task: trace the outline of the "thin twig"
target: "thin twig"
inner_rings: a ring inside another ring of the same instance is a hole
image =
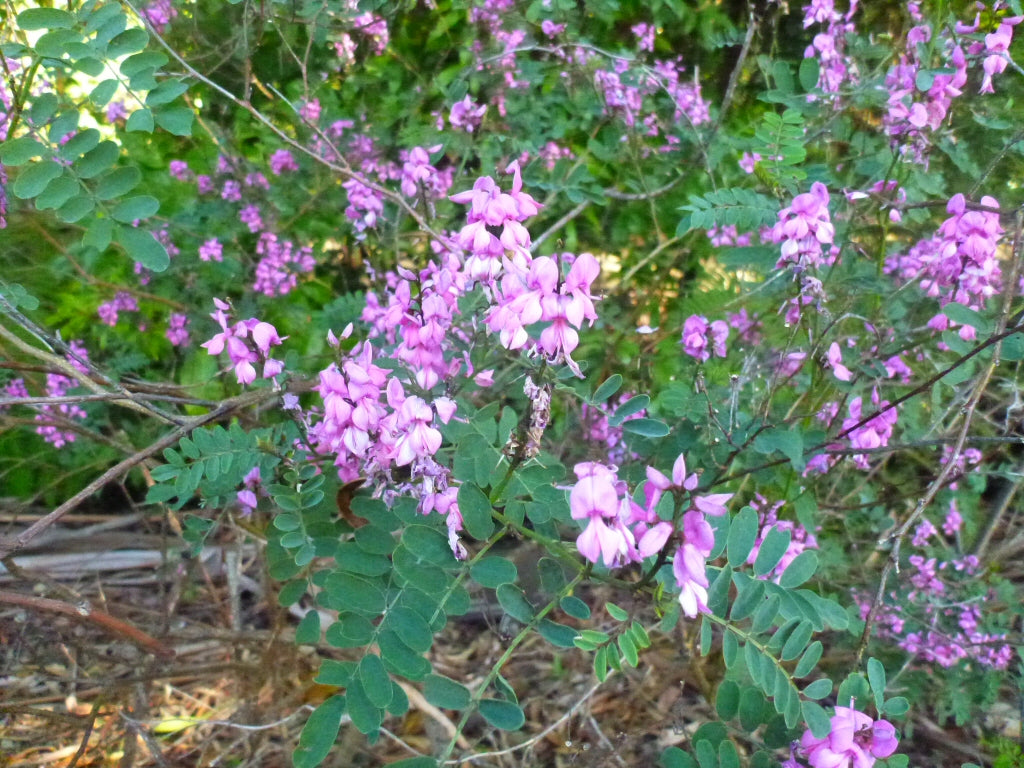
[[[559,230],[582,213],[592,202],[585,200],[564,215],[554,223],[533,241],[530,248],[531,252],[535,252],[546,239]]]

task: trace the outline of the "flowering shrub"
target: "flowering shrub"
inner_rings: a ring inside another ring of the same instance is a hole
[[[10,263],[0,280],[2,379],[0,461],[23,497],[72,498],[45,527],[79,503],[75,481],[55,466],[92,467],[91,441],[139,500],[182,517],[185,541],[197,551],[219,526],[257,539],[283,606],[297,607],[297,643],[333,647],[316,680],[335,691],[311,714],[292,758],[298,767],[322,763],[346,723],[372,739],[410,708],[409,685],[432,707],[458,712],[448,744],[401,763],[419,768],[477,757],[462,738],[473,712],[505,732],[524,728],[528,700],[502,677],[502,667],[531,634],[566,653],[587,654],[597,683],[642,663],[655,635],[696,651],[679,673],[720,719],[660,755],[662,766],[906,766],[914,756],[943,763],[910,740],[916,712],[965,725],[1007,692],[1022,613],[1010,501],[1019,489],[1021,262],[1020,138],[1011,101],[1023,91],[1013,52],[1019,3],[932,7],[925,3],[764,5],[733,17],[725,4],[649,8],[478,0],[404,10],[336,3],[322,9],[163,0],[143,6],[89,0],[61,9],[16,2],[0,91],[0,220]],[[521,628],[502,657],[470,681],[446,678],[429,654],[440,631],[469,610],[468,583],[489,591]],[[525,537],[556,561],[539,596],[522,591],[522,575],[496,544]],[[254,36],[212,71],[206,40],[226,39],[239,28]],[[30,440],[40,456],[30,472],[15,461]],[[15,555],[29,540],[0,537],[0,557]],[[128,475],[162,450],[163,462]]]

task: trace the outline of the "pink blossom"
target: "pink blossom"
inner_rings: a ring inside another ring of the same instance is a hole
[[[878,758],[885,758],[893,754],[898,746],[895,729],[888,721],[880,720],[875,721],[870,717],[849,707],[836,706],[831,722],[831,730],[824,738],[816,738],[808,729],[800,739],[800,751],[813,768],[871,768]]]

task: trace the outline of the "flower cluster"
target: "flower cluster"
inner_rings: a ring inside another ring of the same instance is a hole
[[[76,432],[67,425],[74,420],[84,420],[87,415],[83,408],[75,403],[59,403],[61,404],[39,406],[34,420],[39,423],[35,430],[47,442],[59,449],[76,440]],[[56,373],[47,373],[45,388],[48,397],[64,397],[80,383],[75,378]],[[71,353],[66,356],[67,362],[84,376],[90,372],[84,363],[88,361],[88,352],[81,342],[71,341],[68,346]],[[18,393],[27,396],[23,382],[19,379],[12,383]]]
[[[498,333],[503,346],[509,349],[521,349],[531,340],[526,327],[539,322],[548,323],[534,343],[551,361],[565,363],[579,376],[583,376],[570,355],[579,343],[577,331],[586,319],[592,325],[597,318],[590,289],[601,271],[597,261],[591,254],[585,253],[574,258],[568,253],[557,258],[539,257],[527,262],[506,260],[506,272],[495,292],[494,305],[487,316],[487,325],[492,332]],[[571,267],[563,280],[560,274],[559,263],[571,261]]]
[[[132,312],[140,310],[137,301],[133,295],[125,291],[119,291],[111,301],[101,304],[98,308],[97,312],[102,322],[111,327],[116,326],[120,311]]]
[[[189,322],[188,318],[185,314],[177,313],[172,313],[169,319],[169,324],[166,336],[173,346],[187,346],[190,340],[190,335],[187,329]]]
[[[803,24],[805,30],[816,23],[825,25],[825,29],[814,37],[812,43],[805,51],[804,58],[818,58],[820,65],[818,85],[825,94],[838,94],[842,86],[850,80],[856,81],[856,71],[851,71],[849,67],[850,58],[845,53],[845,38],[856,30],[851,20],[858,7],[858,0],[851,0],[849,9],[845,15],[835,11],[833,0],[813,0],[810,4],[804,6],[805,16]]]
[[[889,401],[881,400],[877,389],[873,389],[871,401],[878,414],[865,423],[857,426],[863,419],[863,399],[859,396],[852,399],[849,404],[849,416],[843,421],[842,430],[847,436],[851,447],[857,449],[875,449],[887,445],[893,433],[893,429],[898,419],[897,407],[889,407]],[[863,454],[857,454],[851,457],[855,465],[865,470],[869,468],[868,457]]]
[[[436,153],[441,149],[441,145],[436,145],[428,148],[415,147],[407,152],[403,151],[401,155],[403,162],[401,173],[401,188],[404,195],[413,198],[418,197],[421,189],[428,198],[439,199],[445,197],[452,184],[454,170],[451,166],[442,173],[430,163],[430,154]]]
[[[851,707],[835,706],[835,713],[831,719],[831,731],[823,737],[817,738],[808,729],[803,735],[796,750],[813,768],[871,768],[877,759],[889,757],[896,751],[898,744],[895,729],[887,720],[874,720],[866,714],[855,710],[851,701]],[[797,768],[799,765],[792,756],[784,765],[788,768]]]
[[[252,290],[271,297],[285,295],[296,287],[299,274],[310,273],[314,268],[316,263],[312,255],[312,250],[309,246],[300,248],[289,241],[281,241],[273,233],[265,232],[260,235],[256,250],[257,254],[262,256],[256,267],[256,279]]]
[[[833,243],[835,232],[828,209],[830,199],[828,191],[824,184],[816,181],[812,186],[810,192],[797,195],[791,204],[779,212],[778,221],[771,230],[769,237],[772,242],[781,243],[781,255],[776,265],[780,269],[789,266],[799,274],[806,270],[832,264],[836,254],[831,249],[827,255],[822,247]]]
[[[270,348],[281,344],[283,340],[273,325],[253,318],[238,322],[229,328],[229,313],[232,309],[228,303],[215,298],[216,311],[209,316],[221,326],[221,332],[216,334],[208,341],[200,345],[211,355],[218,355],[226,349],[235,372],[238,383],[247,385],[253,382],[257,375],[255,364],[263,362],[263,379],[272,378],[283,371],[283,363],[269,357]]]
[[[574,519],[588,522],[577,540],[577,549],[588,560],[595,563],[600,560],[608,567],[618,567],[630,562],[638,562],[659,552],[670,541],[676,527],[659,513],[666,492],[689,493],[688,509],[681,517],[682,538],[673,558],[673,569],[680,591],[679,600],[684,613],[691,618],[707,610],[707,581],[705,564],[714,544],[713,532],[704,515],[722,515],[726,513],[725,504],[733,494],[694,495],[699,480],[696,474],[687,475],[684,455],[680,455],[675,461],[670,479],[653,467],[647,467],[647,479],[642,488],[643,505],[629,496],[626,484],[617,478],[615,467],[595,462],[584,462],[573,467],[578,480],[570,492],[570,513]],[[670,504],[665,510],[666,514],[674,512]]]
[[[387,306],[381,305],[375,293],[368,293],[361,319],[373,326],[372,337],[382,337],[390,344],[396,345],[392,356],[403,361],[419,387],[429,391],[443,379],[448,379],[460,371],[462,363],[451,355],[453,342],[457,340],[457,331],[452,327],[453,318],[458,312],[457,300],[466,292],[466,278],[460,271],[457,258],[453,254],[443,253],[439,263],[433,261],[417,274],[403,268],[388,274]],[[472,366],[465,360],[466,370],[472,373]]]
[[[513,161],[506,170],[514,175],[510,193],[504,193],[490,176],[481,177],[474,184],[472,189],[450,196],[453,202],[470,205],[466,224],[456,236],[456,243],[470,254],[465,263],[466,272],[471,280],[489,283],[496,279],[502,270],[502,260],[507,250],[511,252],[513,261],[525,266],[530,258],[530,235],[522,222],[538,213],[541,207],[530,195],[522,191],[522,181],[518,161]],[[493,234],[489,228],[501,229],[500,237]]]
[[[706,317],[699,315],[694,315],[687,318],[683,326],[681,341],[684,353],[702,362],[708,361],[713,352],[715,356],[724,358],[727,354],[726,344],[730,331],[729,323],[721,320],[717,320],[709,323]]]

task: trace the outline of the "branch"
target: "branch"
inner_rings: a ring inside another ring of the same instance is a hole
[[[152,444],[120,462],[95,479],[76,494],[51,512],[41,518],[15,537],[0,539],[0,560],[22,549],[33,539],[110,482],[120,479],[131,469],[157,453],[175,444],[195,428],[217,420],[233,411],[277,397],[279,393],[267,388],[251,391],[226,401],[210,413],[190,419]]]
[[[62,601],[7,591],[0,591],[0,603],[19,606],[35,610],[60,614],[91,623],[105,630],[110,634],[129,640],[147,651],[163,658],[175,657],[175,651],[136,627],[95,608],[86,601],[75,605]]]

